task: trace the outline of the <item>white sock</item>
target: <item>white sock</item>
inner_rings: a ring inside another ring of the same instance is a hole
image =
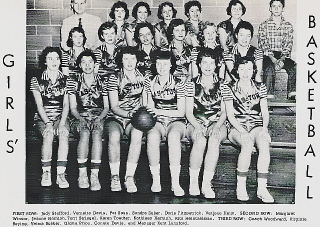
[[[87,167],[79,167],[79,175],[82,174],[87,174]],[[78,160],[78,164],[83,164],[87,162],[87,159],[78,159],[77,162]]]
[[[261,189],[268,187],[267,186],[267,179],[265,178],[258,178],[260,177],[257,178],[258,184],[258,188]]]
[[[126,176],[131,176],[133,177],[135,173],[137,165],[137,163],[131,163],[127,162],[126,167],[126,175],[124,176],[128,177]]]
[[[65,173],[66,167],[64,166],[57,166],[57,174],[61,174]]]
[[[179,179],[180,175],[180,173],[181,165],[175,166],[169,165],[170,168],[171,178],[172,187],[174,188],[176,187],[180,187]]]
[[[214,173],[215,172],[211,171],[204,170],[203,174],[202,187],[207,186],[211,187],[211,181],[214,175]]]
[[[198,180],[200,168],[196,169],[191,169],[189,166],[190,185],[197,185],[197,186],[199,185]]]
[[[120,176],[119,175],[120,161],[119,162],[111,163],[109,162],[110,169],[111,173],[111,176],[116,175]]]
[[[149,166],[151,174],[152,174],[153,182],[160,182],[160,164],[158,164],[154,166]]]
[[[46,167],[42,167],[43,172],[51,172],[51,166],[44,166]]]

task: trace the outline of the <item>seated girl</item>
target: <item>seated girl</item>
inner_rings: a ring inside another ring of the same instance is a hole
[[[168,51],[161,51],[159,50],[155,56],[158,56],[154,60],[155,72],[153,76],[146,79],[145,88],[147,95],[147,105],[157,116],[157,122],[153,129],[149,130],[147,136],[147,152],[149,157],[150,167],[153,179],[153,183],[151,189],[154,192],[161,191],[160,178],[160,144],[161,140],[166,138],[168,143],[168,148],[171,178],[171,188],[175,196],[183,196],[185,193],[181,187],[179,181],[180,174],[181,146],[180,140],[185,136],[186,129],[185,118],[185,83],[178,78],[173,76],[172,74],[175,69],[175,63],[170,52]]]
[[[141,143],[143,132],[133,128],[130,122],[132,115],[136,109],[142,105],[142,93],[144,85],[145,76],[137,70],[137,62],[140,61],[140,54],[136,47],[123,47],[117,56],[116,61],[120,71],[110,76],[108,84],[108,93],[110,101],[110,117],[106,125],[108,133],[108,142],[109,162],[111,173],[111,191],[122,191],[119,175],[120,161],[120,139],[124,134],[130,137],[130,143],[126,168],[125,183],[124,183],[128,193],[132,193],[137,192],[137,188],[135,184],[134,175],[137,165],[141,149]]]
[[[93,72],[97,61],[93,51],[87,50],[78,55],[77,64],[82,72],[80,75],[68,79],[67,87],[69,96],[71,113],[75,118],[71,124],[74,133],[80,135],[77,151],[78,155],[79,176],[78,183],[79,188],[89,188],[89,182],[87,174],[87,163],[89,151],[89,143],[90,137],[92,138],[91,159],[90,189],[93,191],[97,191],[101,189],[101,187],[98,176],[99,168],[101,163],[102,143],[103,125],[109,109],[108,99],[106,87],[106,80],[103,81],[101,77]]]
[[[237,196],[238,200],[245,201],[249,200],[246,188],[246,181],[251,159],[253,147],[256,146],[259,152],[257,164],[257,178],[258,184],[257,195],[263,202],[270,203],[274,202],[273,198],[267,190],[267,179],[270,160],[270,145],[271,139],[268,132],[269,116],[267,101],[267,92],[265,84],[253,81],[257,72],[257,68],[254,60],[249,57],[242,57],[235,64],[235,76],[236,80],[225,84],[223,90],[223,100],[225,101],[227,116],[232,128],[228,136],[229,140],[234,144],[241,147],[241,150],[238,158],[237,177]]]
[[[218,53],[209,48],[203,48],[198,55],[197,63],[200,74],[187,83],[186,88],[187,92],[186,103],[186,116],[189,123],[187,133],[187,137],[194,142],[193,144],[190,156],[190,166],[189,170],[190,178],[190,184],[189,191],[190,195],[199,195],[200,193],[198,181],[199,173],[203,160],[204,152],[207,146],[207,151],[205,156],[203,178],[201,190],[205,198],[215,198],[215,194],[211,187],[211,183],[219,157],[219,147],[222,141],[224,141],[227,135],[227,128],[225,122],[226,118],[225,107],[222,97],[221,92],[223,84],[223,80],[219,78],[215,72],[216,66],[219,60]]]
[[[41,186],[52,186],[51,177],[52,144],[53,142],[54,136],[58,136],[59,140],[57,166],[57,175],[56,182],[60,188],[68,188],[69,184],[64,176],[66,176],[65,172],[67,163],[69,126],[67,119],[69,108],[68,95],[66,95],[66,76],[64,76],[60,70],[61,52],[59,48],[53,47],[46,47],[39,57],[40,66],[44,69],[41,78],[33,77],[31,81],[31,85],[30,89],[33,94],[37,108],[37,112],[34,118],[34,127],[41,133],[43,141],[41,151],[41,158],[43,174],[42,175]]]

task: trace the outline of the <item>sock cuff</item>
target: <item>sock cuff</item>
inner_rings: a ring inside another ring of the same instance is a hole
[[[78,163],[78,168],[86,168],[86,162],[82,163]]]
[[[91,160],[91,163],[101,163],[101,160]]]
[[[259,178],[267,179],[269,174],[270,173],[262,173],[258,172],[257,175],[258,179]]]
[[[57,163],[57,167],[66,167],[67,165],[67,161],[59,161],[58,159]]]
[[[101,163],[91,162],[91,169],[99,169]]]
[[[50,167],[51,165],[51,159],[49,160],[41,160],[42,166],[43,167]]]
[[[247,177],[248,173],[248,171],[245,171],[245,172],[237,170],[237,176],[243,177]]]
[[[87,159],[77,159],[77,161],[79,164],[82,163],[86,163],[87,161]]]

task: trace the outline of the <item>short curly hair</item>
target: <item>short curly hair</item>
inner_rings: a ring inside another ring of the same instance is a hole
[[[117,1],[119,2],[114,3],[110,11],[109,15],[111,19],[115,19],[115,13],[114,15],[115,9],[119,8],[123,8],[125,11],[125,18],[123,19],[128,19],[129,17],[129,11],[126,3],[122,1]]]
[[[231,73],[237,78],[235,79],[239,79],[239,75],[238,72],[239,66],[243,64],[247,64],[248,62],[252,62],[253,66],[253,74],[251,78],[251,79],[255,78],[255,77],[257,73],[257,67],[255,61],[252,57],[244,56],[246,57],[242,57],[238,59],[235,63],[234,67]]]
[[[55,52],[59,55],[60,63],[61,61],[61,55],[62,55],[61,51],[59,47],[53,47],[49,46],[47,47],[43,50],[39,56],[39,63],[38,63],[40,68],[43,70],[45,70],[47,68],[46,63],[46,58],[49,53]]]
[[[145,27],[149,28],[153,37],[155,36],[155,32],[153,26],[149,23],[138,23],[135,29],[134,34],[134,39],[136,43],[140,44],[141,42],[139,36],[140,29],[144,28]]]
[[[229,3],[229,4],[226,10],[227,11],[227,15],[230,15],[231,17],[231,10],[232,6],[235,6],[236,4],[240,4],[242,8],[242,15],[244,15],[246,11],[246,8],[243,3],[239,0],[231,0]]]
[[[272,3],[276,1],[278,1],[283,5],[281,6],[285,7],[285,0],[271,0],[269,4],[271,8]]]
[[[133,7],[132,12],[132,18],[133,16],[136,20],[137,18],[137,12],[139,7],[143,6],[147,9],[148,15],[149,17],[151,14],[151,12],[149,4],[145,2],[139,2]]]
[[[123,67],[123,55],[126,54],[135,55],[137,59],[137,62],[141,62],[143,59],[141,51],[139,51],[137,47],[129,46],[125,46],[120,48],[118,53],[115,58],[115,61],[119,69],[122,69]]]
[[[70,30],[67,42],[67,46],[69,47],[73,47],[72,34],[75,32],[82,33],[83,35],[83,47],[85,44],[87,39],[84,31],[83,28],[79,27],[75,27]]]
[[[177,13],[177,10],[174,8],[173,3],[169,2],[164,2],[160,4],[158,8],[158,12],[157,15],[160,20],[163,20],[164,19],[162,15],[163,8],[166,6],[168,6],[172,8],[173,16],[172,18],[175,18]]]
[[[199,32],[197,36],[197,37],[199,41],[200,46],[203,46],[204,44],[205,39],[204,36],[204,30],[208,28],[210,26],[215,27],[216,29],[216,25],[212,22],[207,21],[205,22],[204,23],[199,31]]]
[[[235,30],[234,29],[234,34],[233,34],[235,42],[238,42],[237,36],[239,32],[239,31],[241,28],[249,30],[251,34],[251,37],[253,37],[254,29],[251,23],[246,21],[240,21],[237,26]]]
[[[117,25],[113,22],[106,22],[102,24],[101,24],[98,30],[98,36],[100,41],[104,42],[106,40],[103,37],[103,31],[109,29],[114,28],[116,35],[117,33]]]
[[[97,61],[97,59],[94,53],[92,53],[94,52],[88,49],[87,49],[85,50],[79,54],[78,58],[77,56],[76,64],[79,69],[80,67],[80,66],[82,58],[86,56],[87,57],[92,57],[92,58],[95,64]]]
[[[189,18],[189,11],[192,6],[195,6],[199,8],[200,12],[202,11],[202,7],[200,2],[196,0],[191,0],[193,1],[190,1],[186,3],[185,2],[184,9],[185,7],[185,12],[184,12],[187,17]]]
[[[173,32],[174,28],[180,25],[184,25],[185,29],[186,27],[186,26],[183,20],[179,18],[175,18],[177,19],[172,19],[172,20],[169,25],[168,28],[168,40],[170,43],[173,39]],[[187,34],[187,29],[186,32]]]
[[[156,61],[159,60],[170,60],[171,64],[170,73],[173,74],[177,67],[175,58],[173,56],[172,52],[168,50],[164,49],[159,49],[155,51],[151,57],[151,61],[152,63],[151,67],[151,71],[153,75],[157,75],[158,73],[156,67]]]

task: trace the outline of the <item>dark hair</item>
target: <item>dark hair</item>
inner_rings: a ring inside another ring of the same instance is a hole
[[[199,32],[197,36],[197,37],[199,41],[200,46],[203,46],[204,44],[205,39],[204,36],[204,30],[208,28],[209,26],[213,26],[216,27],[216,25],[212,22],[207,21],[205,22],[204,22],[201,28],[200,30],[199,28]]]
[[[145,2],[139,2],[133,7],[132,11],[132,15],[136,20],[137,18],[137,12],[139,7],[142,6],[143,6],[147,9],[148,15],[149,17],[151,14],[151,12],[149,4]]]
[[[44,70],[45,70],[47,66],[46,65],[46,58],[49,53],[55,52],[59,55],[60,63],[61,61],[61,56],[62,54],[60,48],[56,47],[53,47],[49,46],[47,47],[43,50],[39,56],[39,63],[38,63],[40,68]]]
[[[227,15],[230,15],[231,17],[231,10],[232,6],[234,6],[239,3],[241,5],[242,9],[242,15],[244,15],[246,11],[246,8],[243,3],[239,0],[231,0],[229,3],[229,4],[226,10],[227,11]]]
[[[191,1],[190,1],[186,3],[185,4],[184,6],[185,10],[185,14],[189,19],[189,11],[192,6],[195,6],[199,8],[200,12],[202,11],[201,3],[199,1],[195,0]]]
[[[237,26],[235,30],[233,35],[234,37],[235,42],[238,42],[237,36],[239,32],[239,31],[241,28],[245,29],[250,30],[251,34],[251,37],[253,37],[254,29],[251,23],[246,21],[240,21]]]
[[[151,57],[150,55],[152,65],[151,66],[151,71],[153,75],[157,75],[158,73],[156,67],[156,61],[159,60],[170,60],[171,64],[170,73],[173,74],[176,68],[176,62],[174,57],[173,56],[171,51],[162,49],[157,49],[159,50],[155,50]]]
[[[158,8],[158,12],[157,15],[160,20],[163,20],[164,19],[162,15],[163,8],[166,6],[168,6],[172,8],[173,14],[173,18],[175,18],[177,13],[177,10],[174,8],[173,3],[169,2],[164,2],[160,4]]]
[[[73,47],[72,35],[74,32],[78,32],[83,34],[83,47],[85,44],[87,39],[84,31],[83,28],[79,27],[75,27],[70,30],[67,42],[67,46],[69,47]]]
[[[211,48],[205,47],[203,48],[201,48],[200,52],[198,54],[196,62],[196,63],[199,68],[199,64],[200,65],[203,58],[205,57],[209,57],[213,59],[215,59],[215,63],[216,67],[219,61],[219,54],[217,50],[215,48],[215,50]]]
[[[285,7],[285,0],[270,0],[270,3],[269,4],[271,8],[272,3],[276,1],[278,1],[283,5],[281,6]]]
[[[116,35],[117,33],[117,25],[115,23],[111,22],[106,22],[102,24],[101,24],[98,30],[98,34],[99,38],[100,41],[104,42],[106,40],[103,37],[103,31],[109,29],[114,28]]]
[[[178,18],[176,19],[172,19],[172,20],[169,25],[168,28],[168,33],[167,31],[168,36],[168,40],[170,43],[173,39],[173,32],[174,28],[180,25],[184,25],[185,28],[185,24],[183,20],[182,19],[178,19]]]
[[[145,27],[149,28],[154,38],[155,34],[155,32],[153,26],[149,23],[138,23],[135,29],[134,34],[134,39],[137,44],[140,44],[141,42],[139,36],[140,29],[144,28]]]
[[[93,60],[96,64],[97,60],[97,59],[95,55],[91,50],[87,49],[85,50],[78,55],[80,56],[78,56],[76,61],[76,65],[80,68],[81,61],[84,56],[91,57],[92,57]]]
[[[257,71],[257,67],[255,62],[253,58],[252,57],[244,56],[246,57],[242,57],[238,59],[235,63],[234,67],[232,71],[232,73],[238,80],[239,78],[238,70],[240,65],[245,64],[249,62],[252,62],[253,66],[253,74],[251,78],[251,79],[256,77]]]
[[[129,17],[129,11],[127,7],[127,4],[126,3],[122,1],[117,1],[119,2],[114,3],[109,14],[109,15],[111,19],[115,19],[115,13],[114,15],[115,9],[119,8],[123,8],[125,11],[125,18],[123,19],[128,19]]]
[[[120,70],[121,69],[123,68],[123,55],[126,54],[135,55],[137,59],[137,62],[141,62],[143,59],[141,52],[139,51],[137,47],[127,46],[120,48],[118,53],[115,58],[115,61]]]

